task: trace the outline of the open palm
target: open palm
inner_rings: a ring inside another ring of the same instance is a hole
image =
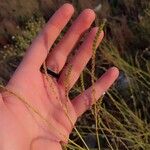
[[[31,106],[43,116],[43,120],[38,114],[38,113],[29,108],[16,97],[8,92],[2,92],[0,96],[0,150],[27,150],[32,149],[39,150],[56,149],[61,149],[59,142],[62,141],[66,143],[74,124],[79,116],[88,109],[89,105],[92,100],[92,88],[91,87],[75,98],[71,101],[66,96],[65,80],[66,76],[67,68],[65,65],[67,57],[81,36],[91,25],[95,18],[95,15],[93,11],[89,9],[84,10],[75,21],[59,43],[55,46],[53,50],[49,52],[49,50],[54,42],[73,14],[74,8],[69,4],[64,4],[52,17],[41,32],[33,42],[27,51],[24,58],[6,87],[17,94],[26,99],[27,103]],[[98,28],[94,27],[89,33],[75,55],[70,62],[71,66],[72,66],[68,82],[68,91],[72,88],[92,55],[92,43]],[[94,85],[96,99],[98,99],[112,84],[118,76],[118,70],[114,67],[106,72]],[[59,80],[49,76],[48,81],[45,74],[40,72],[40,67],[46,59],[46,66],[51,69],[60,74]],[[103,37],[103,31],[99,38],[99,44]],[[66,105],[68,116],[66,114],[64,110]]]

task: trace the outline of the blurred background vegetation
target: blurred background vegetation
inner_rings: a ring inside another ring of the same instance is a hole
[[[107,23],[105,27],[105,37],[96,54],[96,71],[95,78],[98,78],[108,67],[115,65],[120,69],[120,76],[112,88],[105,95],[102,102],[100,100],[96,105],[96,114],[90,110],[85,113],[81,119],[80,117],[76,126],[90,150],[98,149],[105,150],[105,149],[124,150],[128,149],[135,150],[150,150],[150,1],[148,0],[27,0],[29,1],[21,0],[0,0],[0,83],[4,84],[7,82],[18,65],[24,54],[26,49],[38,32],[56,10],[64,3],[68,2],[73,4],[76,9],[75,15],[72,20],[85,8],[89,8],[94,9],[97,15],[97,18],[93,26],[98,25],[104,17],[107,19]],[[85,88],[91,85],[89,82],[91,65],[90,62],[83,71],[82,78]],[[71,90],[70,97],[73,97],[83,91],[83,88],[79,80],[75,87]],[[81,146],[84,147],[83,143],[74,131],[73,132],[70,137],[74,141]],[[70,144],[68,144],[68,149],[80,149]]]

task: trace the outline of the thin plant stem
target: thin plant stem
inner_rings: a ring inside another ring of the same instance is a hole
[[[106,21],[107,20],[103,20],[102,24],[100,25],[97,32],[95,37],[93,41],[92,50],[93,51],[92,58],[92,63],[91,76],[92,80],[91,78],[92,82],[92,92],[93,102],[97,101],[95,99],[95,92],[94,85],[95,81],[94,83],[95,79],[94,80],[95,76],[95,72],[96,60],[96,55],[97,43],[100,35],[105,25]],[[98,150],[100,150],[100,142],[99,138],[98,125],[97,118],[98,120],[97,111],[97,107],[95,103],[94,108],[94,114],[93,112],[95,119],[96,131],[96,135],[98,147]]]
[[[77,129],[74,125],[71,119],[71,118],[68,113],[67,103],[65,104],[61,103],[63,102],[58,98],[58,95],[56,98],[60,104],[63,109],[64,112],[66,116],[71,124],[72,128],[74,128],[74,129],[83,143],[87,149],[88,150],[90,149],[88,147],[81,135]],[[70,63],[66,70],[65,78],[64,82],[65,88],[65,96],[68,101],[68,96],[69,82],[69,77],[71,73],[72,66]],[[51,82],[50,81],[49,75],[48,75],[45,62],[44,61],[43,65],[46,77],[48,81],[49,85],[53,90],[54,93],[56,93],[53,87],[52,86]]]

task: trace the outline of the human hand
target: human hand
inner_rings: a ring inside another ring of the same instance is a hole
[[[26,99],[26,104],[22,102],[13,94],[6,92],[2,92],[0,95],[0,150],[27,150],[31,149],[34,150],[61,149],[60,141],[66,142],[78,117],[87,110],[92,99],[92,87],[91,87],[72,100],[70,101],[68,97],[66,97],[66,90],[64,82],[67,68],[64,66],[68,55],[71,51],[81,36],[91,25],[95,18],[95,15],[93,11],[89,9],[84,10],[75,21],[62,39],[53,50],[49,52],[49,50],[54,42],[73,14],[74,8],[69,4],[65,4],[55,13],[34,41],[27,51],[21,63],[7,85],[6,88]],[[70,62],[72,67],[69,77],[69,87],[68,91],[72,88],[92,55],[92,43],[98,28],[96,27],[90,31],[75,55]],[[95,93],[95,98],[98,99],[112,84],[118,76],[118,72],[117,68],[113,67],[106,72],[94,85]],[[46,75],[40,72],[40,67],[46,59],[46,66],[59,73],[62,71],[58,80],[50,76],[48,81]],[[99,38],[97,45],[99,44],[103,37],[103,31]],[[62,106],[67,106],[67,116]],[[34,107],[34,112],[31,107],[27,108],[28,105]],[[42,118],[38,113],[39,111],[42,116]],[[52,88],[48,85],[52,84]]]

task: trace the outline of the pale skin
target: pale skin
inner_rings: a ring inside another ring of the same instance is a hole
[[[64,66],[68,55],[71,51],[83,33],[90,28],[91,25],[95,18],[95,13],[89,9],[84,10],[73,23],[70,28],[59,43],[49,52],[49,50],[54,42],[68,22],[73,14],[74,10],[73,6],[69,4],[65,4],[60,8],[59,8],[36,38],[28,49],[21,63],[8,83],[6,87],[25,98],[27,102],[40,112],[45,119],[49,121],[52,126],[48,126],[40,117],[30,110],[17,98],[13,95],[7,92],[2,92],[0,95],[0,150],[47,150],[61,150],[61,141],[67,143],[69,135],[78,117],[82,115],[89,107],[89,104],[95,103],[92,99],[92,87],[89,88],[72,100],[71,101],[66,98],[64,81],[65,79],[66,70]],[[92,55],[92,43],[98,28],[94,27],[90,31],[86,36],[83,42],[70,62],[72,66],[71,73],[69,77],[69,90],[73,87],[87,63],[90,59]],[[96,101],[102,96],[102,95],[114,82],[118,76],[119,73],[117,67],[111,67],[104,75],[98,79],[94,85]],[[49,87],[49,83],[46,79],[44,74],[40,72],[40,67],[46,59],[46,66],[59,73],[61,71],[59,80],[49,76],[50,81],[53,85],[54,91]],[[71,124],[62,107],[60,103],[67,104],[68,110],[68,114],[71,118],[72,124]],[[101,42],[103,35],[103,31],[100,36],[97,45]]]

